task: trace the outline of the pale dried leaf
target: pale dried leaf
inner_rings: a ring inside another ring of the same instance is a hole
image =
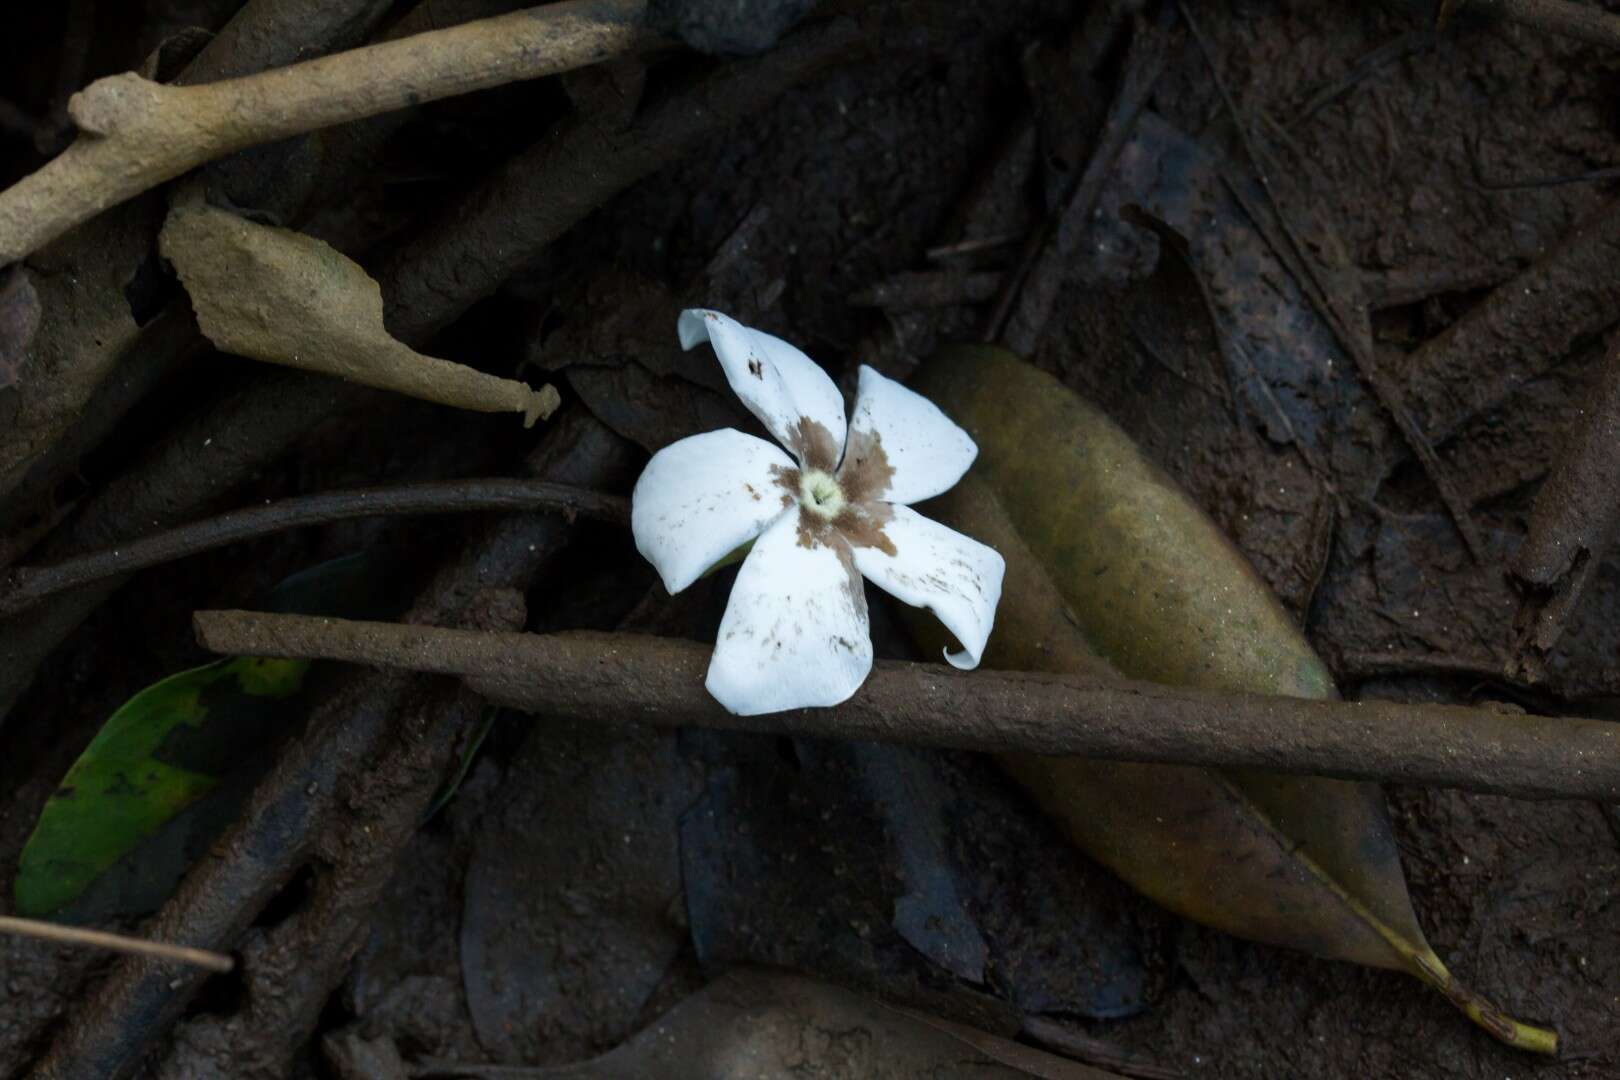
[[[560,402],[556,389],[548,385],[537,391],[520,381],[493,376],[466,366],[417,353],[391,336],[385,328],[380,286],[357,264],[323,242],[297,232],[258,224],[207,205],[173,209],[160,236],[162,254],[175,266],[191,300],[204,334],[222,351],[267,362],[335,375],[353,382],[474,411],[523,413],[526,426],[549,416]]]

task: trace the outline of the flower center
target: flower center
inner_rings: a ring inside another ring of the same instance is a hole
[[[807,469],[802,472],[800,490],[800,503],[804,508],[823,519],[830,520],[838,516],[846,504],[844,492],[833,476],[823,471],[815,469]]]

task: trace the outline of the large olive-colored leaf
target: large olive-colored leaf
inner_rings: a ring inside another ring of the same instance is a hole
[[[924,511],[999,549],[1008,561],[1003,597],[984,661],[989,668],[1078,672],[1108,665],[1126,676],[1178,685],[1320,698],[1335,695],[1331,677],[1270,591],[1215,526],[1105,415],[1055,380],[1002,349],[966,347],[944,350],[912,382],[975,437],[981,456],[967,479]],[[1381,793],[1375,785],[1243,771],[1007,755],[1002,764],[1058,819],[1078,844],[1147,895],[1183,915],[1243,937],[1377,967],[1407,971],[1435,986],[1490,1033],[1514,1045],[1551,1053],[1556,1036],[1512,1020],[1456,981],[1426,943],[1415,919]]]

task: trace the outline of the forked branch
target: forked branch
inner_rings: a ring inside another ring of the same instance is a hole
[[[652,41],[643,24],[646,0],[569,0],[373,45],[245,77],[191,86],[164,85],[130,72],[100,79],[73,96],[67,108],[82,134],[62,154],[0,194],[0,265],[19,260],[97,213],[213,159],[243,148],[429,101],[581,67]]]

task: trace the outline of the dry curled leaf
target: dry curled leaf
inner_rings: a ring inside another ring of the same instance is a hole
[[[1118,1080],[1115,1075],[958,1024],[883,1005],[840,988],[793,975],[741,970],[722,976],[614,1050],[585,1062],[545,1069],[542,1075],[558,1080],[734,1080],[774,1076],[908,1080],[928,1076],[976,1080],[1013,1080],[1018,1077],[1039,1077],[1045,1080]],[[433,1075],[487,1076],[478,1066],[435,1062]]]
[[[1211,521],[1105,415],[1044,373],[1004,350],[983,347],[949,349],[928,363],[913,383],[973,435],[981,451],[973,472],[928,511],[998,548],[1007,562],[1002,601],[984,663],[991,668],[1082,673],[1110,666],[1126,676],[1183,686],[1318,698],[1336,696],[1331,677],[1279,603]],[[1185,916],[1243,937],[1371,966],[1406,971],[1436,987],[1476,1022],[1507,1043],[1542,1052],[1555,1050],[1556,1036],[1513,1020],[1456,981],[1426,943],[1415,918],[1381,792],[1374,785],[1255,772],[1004,755],[1003,764],[1086,850],[1146,894]]]
[[[551,415],[560,402],[556,389],[548,385],[537,391],[520,381],[493,376],[460,364],[419,354],[391,336],[384,325],[381,288],[361,267],[323,242],[297,232],[261,225],[213,207],[192,206],[173,209],[160,236],[162,254],[175,265],[204,333],[219,350],[250,358],[334,375],[359,383],[473,411],[523,413],[526,427]]]

